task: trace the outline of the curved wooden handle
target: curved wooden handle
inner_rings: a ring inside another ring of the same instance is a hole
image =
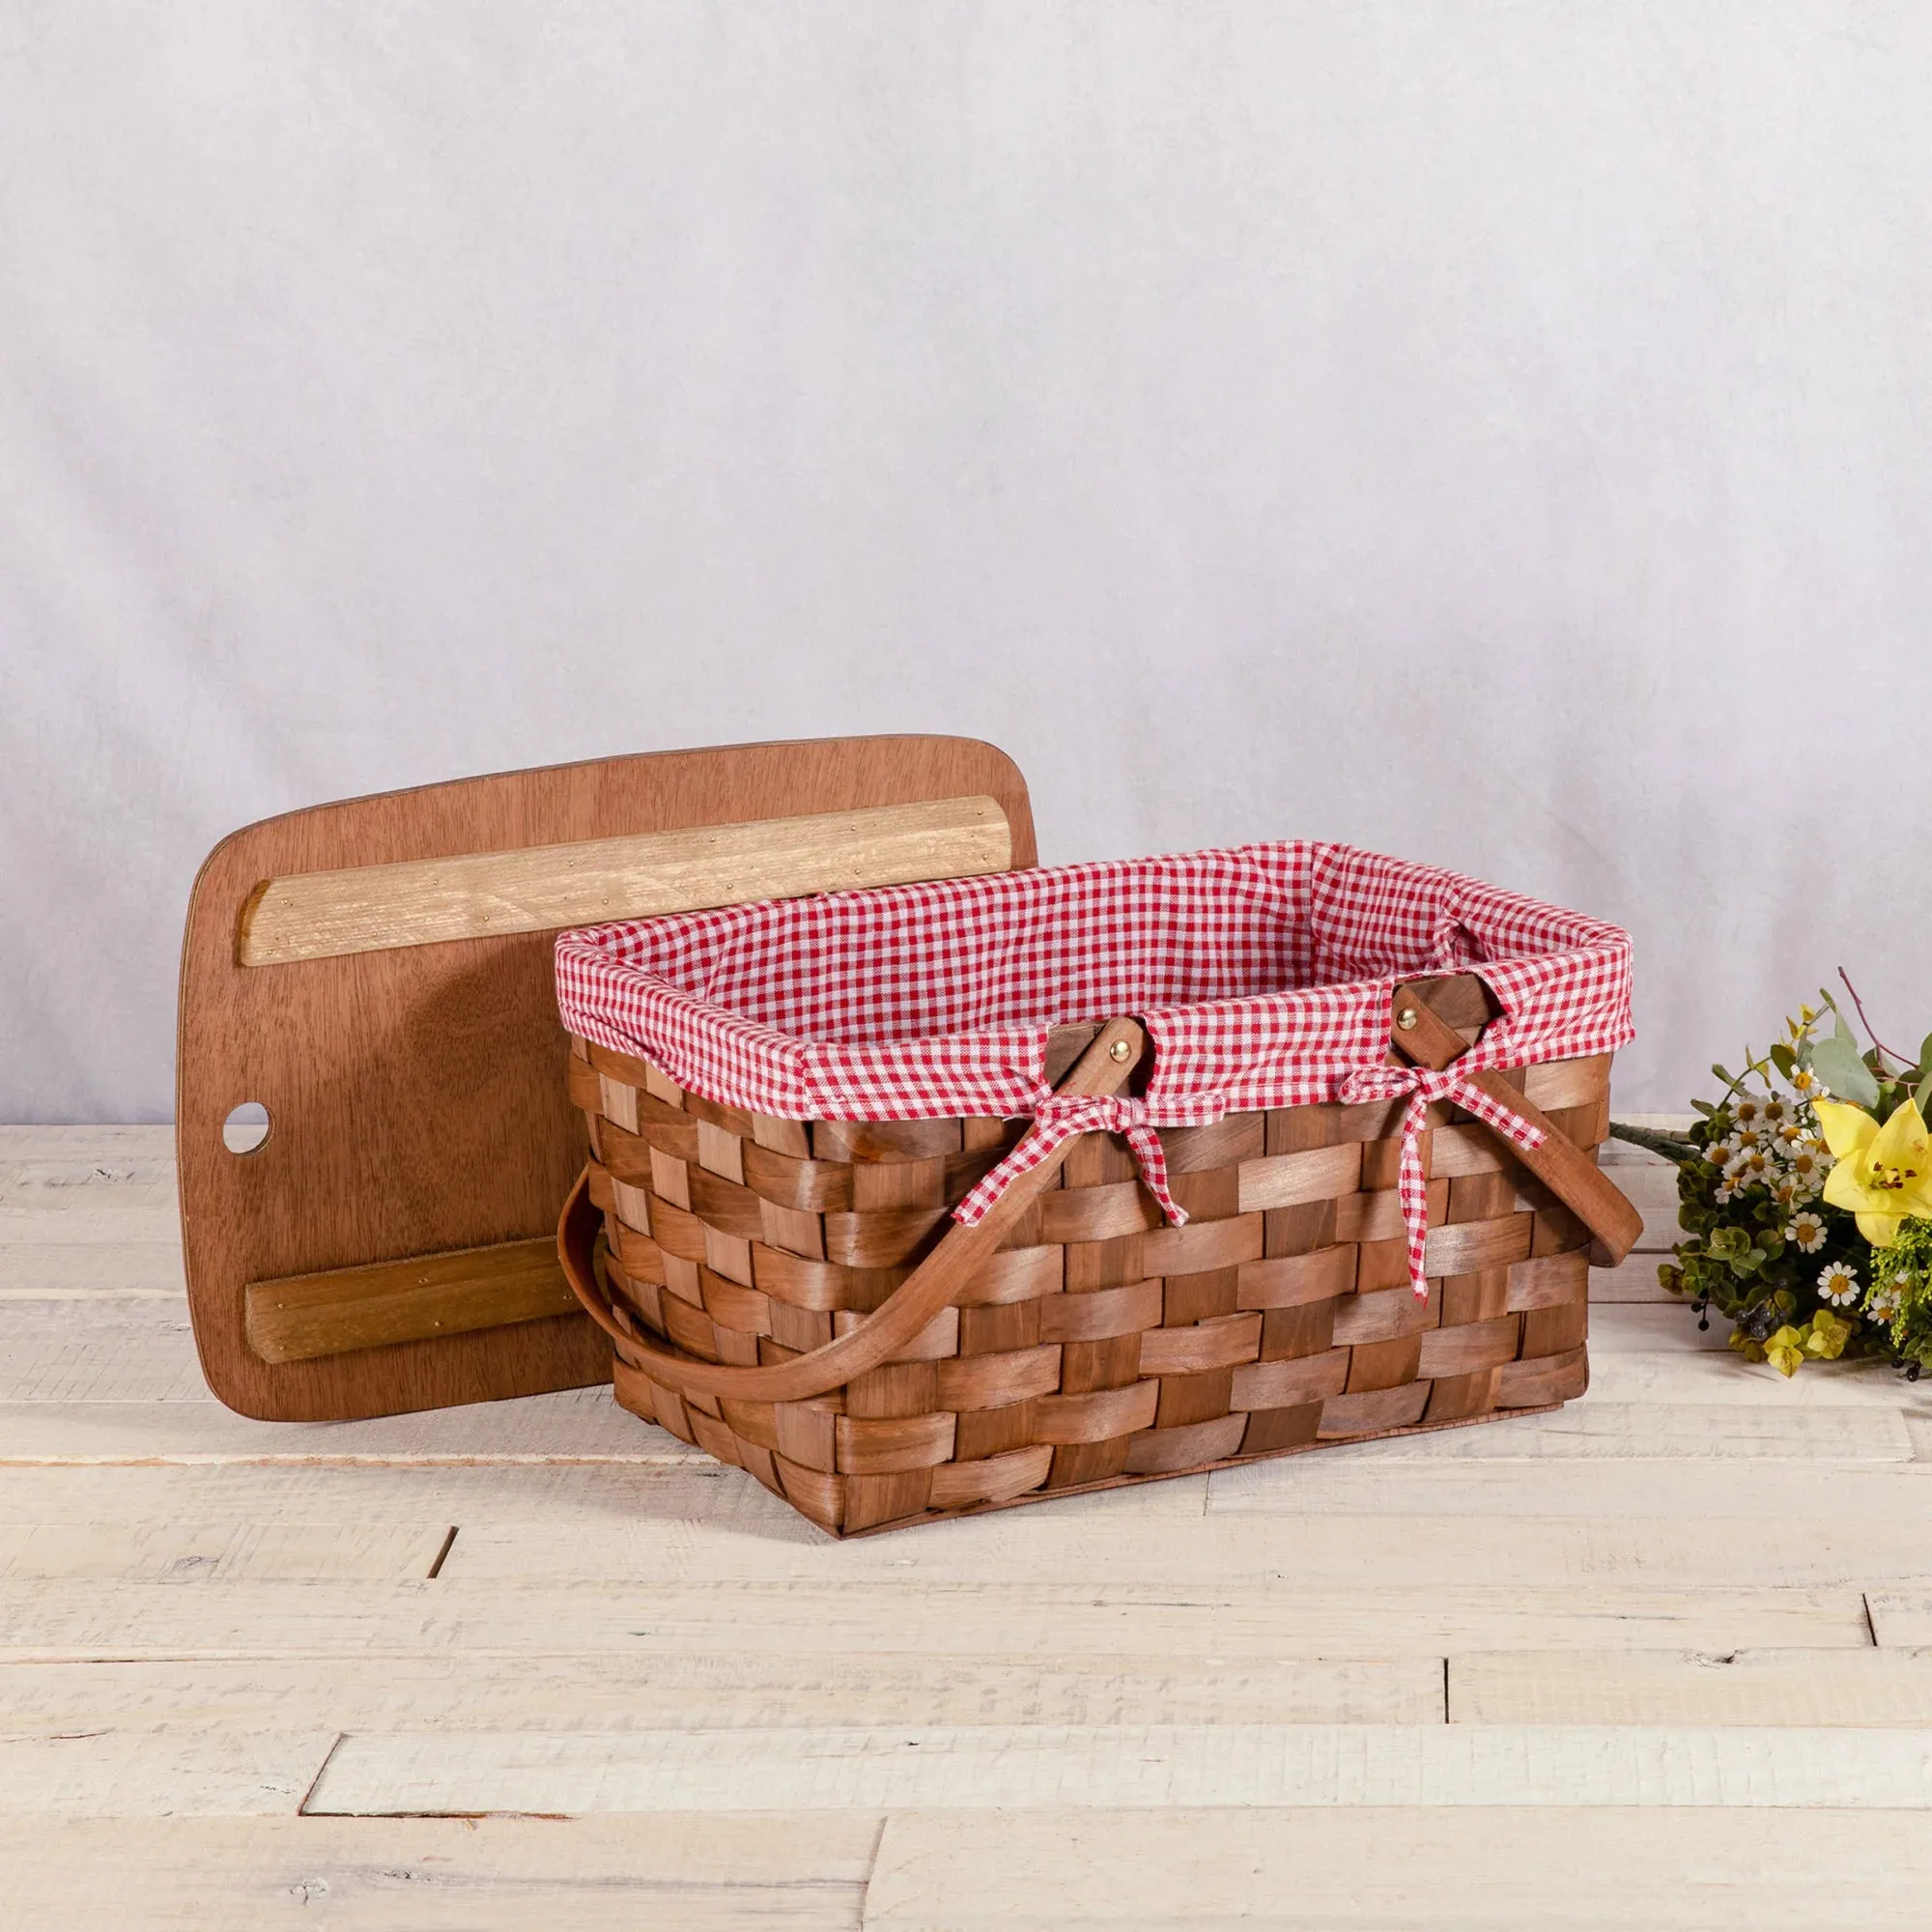
[[[1522,1094],[1492,1069],[1470,1069],[1466,1078],[1501,1106],[1546,1133],[1540,1149],[1524,1149],[1491,1127],[1512,1157],[1523,1165],[1585,1223],[1593,1236],[1590,1258],[1594,1265],[1610,1266],[1624,1260],[1642,1232],[1642,1216],[1601,1169]],[[1391,1042],[1400,1057],[1440,1071],[1467,1051],[1464,1040],[1434,1011],[1416,985],[1397,986],[1391,1008]]]
[[[588,1197],[588,1167],[582,1172],[558,1222],[558,1253],[566,1277],[585,1310],[613,1342],[623,1358],[680,1389],[721,1398],[792,1403],[821,1396],[892,1358],[945,1308],[1057,1174],[1073,1143],[1071,1138],[1033,1169],[1017,1177],[978,1224],[955,1224],[918,1267],[866,1321],[824,1346],[782,1363],[759,1366],[719,1365],[641,1339],[621,1329],[596,1277],[593,1250],[602,1216]],[[1104,1095],[1120,1091],[1145,1051],[1146,1034],[1136,1022],[1122,1017],[1103,1027],[1056,1091],[1066,1095]]]

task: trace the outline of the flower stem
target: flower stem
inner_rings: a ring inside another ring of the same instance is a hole
[[[1679,1137],[1619,1122],[1612,1121],[1609,1127],[1610,1137],[1646,1149],[1681,1166],[1697,1158],[1699,1151],[1690,1143]]]
[[[1850,980],[1843,966],[1837,968],[1839,977],[1851,994],[1861,1020],[1864,1025],[1868,1036],[1883,1054],[1887,1055],[1904,1066],[1912,1065],[1894,1050],[1888,1047],[1880,1039],[1870,1022],[1855,986]]]

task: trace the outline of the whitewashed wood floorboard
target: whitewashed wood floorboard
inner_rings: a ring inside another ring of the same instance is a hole
[[[445,1657],[170,1659],[161,1662],[0,1665],[0,1736],[135,1730],[696,1728],[792,1723],[1428,1723],[1442,1718],[1445,1669],[1435,1657],[1352,1662],[1335,1659],[1178,1662],[1169,1658],[952,1657],[938,1669],[917,1654],[826,1650],[776,1656],[721,1651],[701,1656],[528,1656],[511,1672]],[[1447,1659],[1448,1715],[1459,1723],[1932,1726],[1932,1650],[1479,1652]]]
[[[695,1520],[616,1524],[591,1544],[577,1523],[503,1522],[466,1525],[451,1547],[440,1573],[452,1583],[563,1583],[753,1581],[836,1583],[862,1579],[1069,1585],[1094,1577],[1292,1588],[1447,1585],[1501,1588],[1589,1583],[1719,1584],[1869,1583],[1932,1578],[1932,1521],[1822,1520],[1801,1538],[1767,1536],[1763,1519],[1687,1519],[1647,1521],[1555,1518],[1479,1521],[1416,1515],[1383,1517],[1372,1545],[1350,1519],[1268,1512],[1170,1520],[1157,1540],[1129,1513],[1043,1521],[1018,1510],[934,1526],[919,1538],[877,1538],[851,1545],[760,1536]]]
[[[17,1162],[109,1163],[142,1158],[165,1162],[172,1174],[175,1149],[175,1128],[170,1124],[113,1124],[43,1125],[0,1123],[0,1166]]]
[[[0,1736],[0,1815],[118,1817],[294,1815],[338,1741],[336,1731],[234,1730],[190,1735],[115,1728],[90,1734]],[[0,1875],[0,1923],[5,1923],[6,1878]]]
[[[0,1243],[13,1248],[173,1244],[177,1239],[177,1207],[169,1191],[156,1185],[151,1198],[138,1205],[128,1203],[117,1188],[111,1206],[101,1206],[89,1199],[83,1207],[75,1202],[76,1189],[17,1187],[0,1191]]]
[[[345,1582],[334,1578],[303,1582],[247,1580],[183,1587],[113,1580],[0,1582],[0,1662],[309,1655],[412,1656],[443,1650],[506,1657],[535,1652],[675,1653],[723,1649],[783,1655],[823,1650],[829,1631],[863,1631],[875,1647],[933,1656],[1171,1656],[1249,1659],[1436,1657],[1477,1649],[1865,1647],[1872,1641],[1863,1594],[1858,1587],[1635,1586],[1608,1583],[1493,1587],[1378,1585],[1326,1589],[1094,1580],[1091,1584],[974,1584],[869,1578],[862,1593],[853,1583],[485,1584]]]
[[[865,1926],[887,1932],[1050,1932],[1092,1927],[1113,1932],[1232,1932],[1236,1927],[1277,1932],[1898,1932],[1922,1926],[1932,1875],[1932,1823],[1921,1813],[1817,1810],[1514,1808],[964,1812],[896,1813],[888,1818],[866,1897]],[[1777,1849],[1803,1844],[1842,1848],[1845,1856],[1779,1857]]]
[[[1826,1806],[1870,1810],[1932,1808],[1932,1730],[1529,1726],[994,1726],[576,1733],[509,1732],[347,1734],[330,1756],[303,1807],[308,1814],[469,1814],[536,1808],[576,1814],[619,1811],[865,1810],[1149,1806],[1564,1805]]]
[[[1447,1662],[1448,1707],[1451,1722],[1515,1724],[1756,1725],[1903,1727],[1932,1731],[1932,1650],[1876,1649],[1860,1650],[1748,1650],[1721,1655],[1696,1651],[1499,1652],[1452,1657]]]
[[[1355,1661],[1329,1659],[1197,1660],[1163,1656],[953,1655],[936,1665],[922,1655],[868,1646],[838,1648],[840,1632],[824,1633],[820,1649],[775,1654],[722,1649],[659,1655],[533,1653],[501,1669],[472,1656],[277,1657],[50,1664],[0,1663],[0,1735],[25,1736],[128,1728],[148,1730],[606,1730],[835,1724],[1435,1723],[1444,1719],[1444,1670],[1437,1657]]]
[[[105,1578],[207,1584],[237,1579],[367,1579],[389,1582],[428,1577],[449,1542],[452,1526],[433,1522],[411,1525],[304,1522],[298,1519],[287,1521],[135,1523],[72,1520],[0,1526],[0,1580]]]
[[[178,1206],[177,1172],[172,1155],[101,1163],[42,1158],[23,1160],[0,1157],[0,1210],[57,1212],[90,1216],[104,1212],[148,1214],[154,1217],[148,1238],[165,1238],[175,1234]]]
[[[1868,1611],[1876,1643],[1885,1646],[1932,1648],[1932,1582],[1918,1586],[1894,1589],[1882,1587],[1867,1592]]]
[[[322,1925],[338,1932],[855,1932],[882,1819],[819,1812],[808,1816],[423,1819],[201,1818],[13,1821],[0,1816],[0,1859],[7,1932],[295,1932]]]
[[[185,1290],[181,1259],[172,1130],[167,1128],[0,1128],[0,1304],[19,1298],[141,1297],[179,1305]]]
[[[101,1243],[79,1236],[68,1244],[0,1239],[0,1303],[19,1299],[43,1300],[53,1297],[80,1300],[148,1298],[181,1305],[186,1291],[179,1239]]]
[[[605,1386],[443,1410],[343,1423],[276,1424],[242,1417],[213,1402],[22,1402],[0,1404],[0,1466],[10,1463],[101,1463],[160,1461],[302,1463],[319,1462],[428,1463],[591,1461],[633,1464],[696,1461],[702,1453],[616,1408]]]
[[[90,1296],[83,1310],[70,1296],[12,1297],[0,1311],[0,1331],[7,1345],[0,1356],[0,1405],[38,1403],[185,1403],[204,1407],[213,1403],[196,1357],[190,1319],[183,1296]]]
[[[1659,1275],[1660,1252],[1638,1249],[1611,1268],[1591,1268],[1589,1280],[1589,1298],[1592,1304],[1666,1304],[1683,1307],[1662,1285]]]
[[[1209,1480],[1209,1513],[1266,1511],[1368,1517],[1402,1514],[1510,1517],[1597,1516],[1657,1518],[1757,1516],[1765,1508],[1795,1520],[1861,1518],[1915,1523],[1932,1503],[1932,1464],[1921,1444],[1918,1461],[1864,1463],[1673,1458],[1498,1463],[1334,1463],[1329,1454],[1294,1460],[1282,1485],[1243,1480],[1245,1470],[1216,1471]]]

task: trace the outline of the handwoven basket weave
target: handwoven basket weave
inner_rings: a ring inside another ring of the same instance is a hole
[[[562,1220],[559,1247],[581,1300],[612,1338],[616,1401],[754,1478],[838,1535],[1350,1440],[1553,1406],[1585,1390],[1589,1249],[1608,1260],[1629,1247],[1636,1217],[1593,1161],[1608,1127],[1608,1052],[1478,1074],[1478,1083],[1549,1135],[1532,1153],[1444,1099],[1431,1103],[1419,1149],[1427,1188],[1426,1300],[1412,1291],[1409,1233],[1397,1188],[1405,1098],[1232,1111],[1210,1124],[1158,1128],[1170,1190],[1187,1224],[1169,1226],[1122,1135],[1086,1131],[1016,1179],[976,1226],[948,1215],[1029,1130],[1026,1120],[797,1121],[705,1099],[646,1059],[573,1036],[572,1094],[588,1121],[594,1158]],[[1465,974],[1398,981],[1388,991],[1390,1064],[1442,1066],[1462,1053],[1498,1009],[1489,985]],[[1063,1094],[1115,1092],[1144,1068],[1149,1041],[1131,1018],[1053,1030],[1045,1077]]]

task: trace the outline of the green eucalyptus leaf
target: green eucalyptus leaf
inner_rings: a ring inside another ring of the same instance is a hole
[[[1879,1084],[1856,1050],[1855,1043],[1840,1021],[1838,1033],[1832,1038],[1818,1043],[1812,1057],[1812,1067],[1833,1095],[1866,1108],[1874,1107],[1879,1099]]]

